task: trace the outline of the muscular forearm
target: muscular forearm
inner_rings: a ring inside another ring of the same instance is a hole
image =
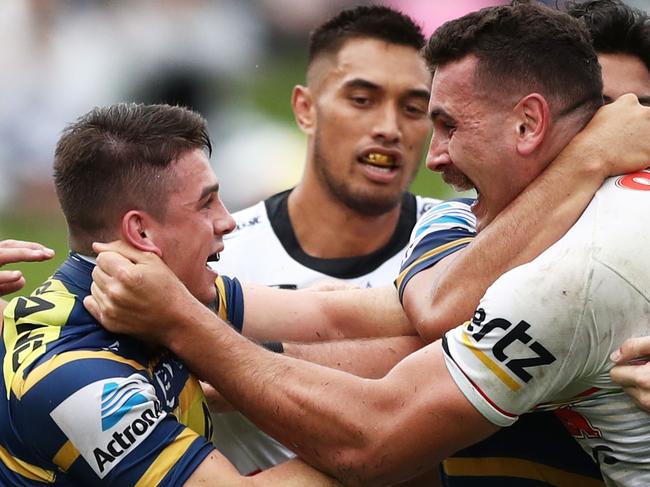
[[[371,378],[381,378],[405,357],[423,346],[423,341],[417,336],[405,336],[403,337],[396,337],[334,341],[310,344],[294,343],[284,343],[284,350],[287,355],[304,360],[340,370],[362,377]]]
[[[394,288],[359,289],[336,291],[314,291],[304,290],[296,291],[280,290],[267,287],[244,285],[245,308],[243,334],[248,337],[260,341],[283,341],[312,342],[350,338],[414,335],[416,333],[405,314],[400,304]]]
[[[379,380],[364,379],[336,370],[264,350],[233,331],[209,312],[197,307],[190,312],[164,341],[196,373],[217,387],[225,398],[266,432],[288,446],[309,463],[330,474],[349,483],[366,485],[369,480],[396,481],[426,470],[434,463],[491,429],[469,428],[470,434],[456,430],[467,422],[468,414],[478,415],[471,405],[458,406],[459,391],[452,380],[442,380],[447,375],[439,346],[432,351],[423,349],[406,358],[384,378]],[[410,441],[413,434],[421,434],[416,442]],[[382,457],[383,463],[372,460]]]
[[[263,430],[289,447],[316,467],[332,474],[342,475],[339,471],[342,452],[363,448],[367,439],[361,417],[345,405],[353,397],[360,397],[366,379],[355,378],[343,372],[300,361],[298,368],[294,363],[297,359],[265,350],[231,331],[213,315],[197,308],[183,323],[175,332],[166,342],[169,348],[180,356],[193,372],[215,386],[229,402],[253,421]],[[242,367],[246,369],[246,387],[241,380]],[[355,379],[350,387],[345,383],[351,378]],[[188,334],[194,337],[188,341]],[[334,395],[328,397],[329,390]],[[345,409],[345,414],[337,415]]]
[[[430,469],[432,464],[458,449],[495,430],[466,399],[447,371],[440,342],[430,345],[409,355],[381,379],[365,379],[337,370],[265,350],[235,332],[231,327],[193,297],[156,255],[140,252],[120,243],[96,246],[99,262],[93,273],[92,295],[84,299],[85,307],[112,332],[132,334],[166,346],[198,375],[216,387],[231,404],[250,418],[262,429],[294,450],[308,462],[340,478],[365,485],[380,480],[387,483],[407,478]],[[111,248],[124,253],[110,252]],[[415,434],[419,441],[411,441]]]

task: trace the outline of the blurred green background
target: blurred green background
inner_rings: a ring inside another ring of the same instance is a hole
[[[212,161],[223,188],[222,197],[233,212],[296,183],[301,175],[306,141],[295,125],[290,107],[292,86],[304,83],[308,32],[339,9],[374,0],[316,0],[294,3],[287,0],[152,1],[142,0],[126,3],[105,1],[83,3],[60,0],[21,2],[0,2],[0,70],[0,87],[5,96],[0,108],[0,214],[0,239],[35,240],[55,250],[57,256],[50,262],[9,265],[5,268],[22,270],[28,283],[22,293],[33,291],[67,256],[67,233],[50,180],[53,148],[63,127],[94,106],[124,101],[179,103],[196,109],[206,117],[214,143]],[[499,0],[466,0],[447,4],[417,0],[391,0],[387,3],[416,17],[428,34],[442,21]],[[451,194],[437,176],[422,168],[411,189],[416,193],[444,198]]]

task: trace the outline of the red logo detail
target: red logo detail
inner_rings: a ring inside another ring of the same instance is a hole
[[[576,438],[602,438],[601,431],[591,425],[587,418],[569,407],[564,407],[555,411],[556,415],[571,435]]]
[[[619,187],[635,190],[646,191],[650,191],[650,170],[646,169],[646,170],[634,173],[628,174],[624,176],[619,177],[616,181],[616,185]]]

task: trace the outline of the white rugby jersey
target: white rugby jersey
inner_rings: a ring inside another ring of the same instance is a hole
[[[509,426],[521,414],[537,408],[558,409],[567,426],[584,448],[599,464],[608,485],[650,486],[650,415],[636,407],[631,399],[608,378],[612,364],[608,358],[627,338],[650,335],[650,261],[646,254],[650,246],[650,171],[608,179],[579,220],[565,236],[532,262],[514,269],[501,277],[488,289],[472,321],[447,333],[443,342],[448,370],[466,397],[488,420],[500,426]]]
[[[419,217],[439,200],[404,193],[400,217],[395,232],[386,246],[371,254],[364,256],[336,259],[321,259],[307,255],[299,245],[289,219],[287,202],[290,190],[275,195],[262,202],[233,214],[237,224],[236,230],[224,238],[225,249],[216,267],[219,274],[237,277],[241,282],[259,284],[289,289],[299,289],[325,279],[339,279],[360,287],[375,287],[391,285],[398,273],[403,252],[409,242],[409,237]],[[238,469],[243,475],[266,469],[294,457],[293,453],[257,428],[241,414],[233,412],[213,416],[216,446]]]

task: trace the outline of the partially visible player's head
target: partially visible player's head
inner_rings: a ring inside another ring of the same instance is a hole
[[[419,52],[425,41],[420,28],[408,17],[387,7],[365,6],[343,11],[313,31],[310,39],[307,85],[294,87],[292,104],[298,124],[309,137],[308,162],[303,183],[324,188],[335,200],[361,214],[378,215],[395,208],[401,200],[401,196],[415,175],[430,127],[426,112],[430,76]]]
[[[486,8],[447,23],[435,32],[424,51],[426,60],[434,74],[430,107],[430,113],[435,127],[427,163],[431,169],[442,171],[444,179],[462,189],[477,188],[478,201],[474,208],[481,226],[489,222],[522,190],[530,183],[584,125],[602,103],[602,84],[599,66],[587,32],[580,22],[564,13],[528,3],[515,2],[511,5]]]
[[[619,0],[591,0],[583,3],[574,2],[569,5],[568,13],[584,22],[591,35],[593,45],[597,53],[602,69],[604,99],[607,104],[625,93],[634,93],[642,104],[650,106],[650,19],[646,13],[627,5]]]
[[[56,147],[54,165],[55,187],[68,225],[71,249],[86,255],[92,255],[92,241],[105,241],[120,238],[140,249],[154,252],[161,256],[194,295],[205,303],[215,298],[214,275],[206,266],[207,260],[222,249],[222,235],[232,230],[234,222],[219,200],[217,179],[208,162],[212,147],[204,119],[196,113],[184,108],[165,105],[118,104],[108,107],[94,109],[66,128]]]

